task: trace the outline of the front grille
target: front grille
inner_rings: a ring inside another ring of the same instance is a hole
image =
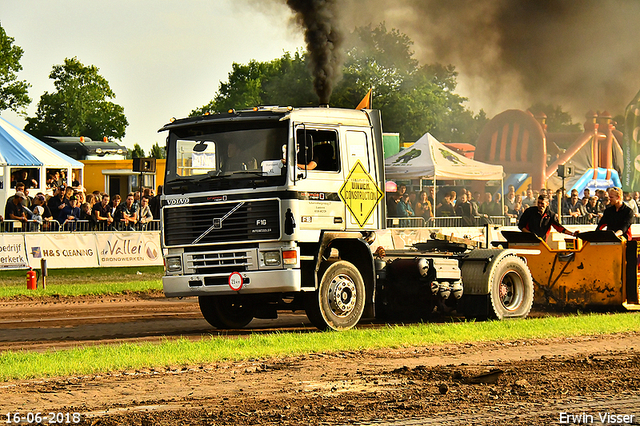
[[[184,205],[175,207],[167,206],[163,207],[164,235],[165,246],[178,246],[216,244],[235,241],[250,241],[277,240],[280,236],[280,202],[276,199],[253,201],[239,201]]]
[[[231,250],[233,251],[226,251],[186,254],[186,268],[195,270],[195,274],[230,274],[233,272],[242,272],[247,270],[256,268],[255,251]]]

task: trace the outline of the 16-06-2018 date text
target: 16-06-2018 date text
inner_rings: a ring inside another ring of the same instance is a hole
[[[23,413],[15,411],[17,412],[6,412],[5,415],[4,423],[9,424],[75,424],[80,423],[81,419],[80,413],[47,412],[46,413],[36,412],[29,412]]]

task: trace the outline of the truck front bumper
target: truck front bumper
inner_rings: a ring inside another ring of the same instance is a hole
[[[162,277],[164,293],[168,297],[181,297],[207,295],[249,294],[264,293],[280,293],[297,292],[301,290],[301,274],[299,269],[278,270],[243,271],[239,273],[242,277],[242,287],[238,290],[233,290],[229,282],[230,274],[200,275],[180,275],[166,276]],[[237,288],[237,283],[233,286]]]

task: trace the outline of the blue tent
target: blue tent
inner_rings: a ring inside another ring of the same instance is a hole
[[[47,171],[56,170],[64,170],[69,179],[73,170],[82,170],[85,166],[78,161],[54,149],[0,117],[0,206],[4,206],[7,198],[15,193],[11,178],[22,171],[27,171],[30,178],[35,180],[38,184],[29,189],[31,195],[41,192],[47,192],[46,183],[46,177]],[[81,171],[78,176],[82,177]]]
[[[83,164],[72,158],[50,147],[44,143],[0,117],[0,165],[13,166],[43,166],[63,168],[83,168]]]
[[[43,164],[28,151],[24,149],[22,145],[16,140],[5,130],[3,126],[0,126],[0,165],[40,166]],[[0,123],[5,126],[10,126],[12,125],[0,117]]]

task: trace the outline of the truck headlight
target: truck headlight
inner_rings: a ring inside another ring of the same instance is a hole
[[[263,258],[263,264],[266,266],[278,266],[281,264],[280,251],[265,251],[267,252],[262,252]]]
[[[181,258],[179,257],[170,257],[168,258],[167,259],[167,271],[173,273],[182,271]]]

